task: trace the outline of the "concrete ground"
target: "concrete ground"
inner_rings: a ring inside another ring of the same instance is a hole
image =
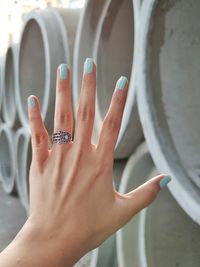
[[[0,251],[1,251],[11,242],[25,222],[26,220],[26,212],[24,208],[22,206],[19,200],[19,198],[13,196],[9,196],[3,191],[2,186],[0,181]]]

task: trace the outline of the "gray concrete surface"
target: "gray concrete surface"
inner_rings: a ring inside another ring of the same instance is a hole
[[[26,212],[24,208],[22,206],[19,200],[20,199],[15,196],[10,196],[5,193],[2,188],[1,181],[0,184],[0,251],[2,251],[13,239],[16,235],[17,233],[23,225],[26,220]]]

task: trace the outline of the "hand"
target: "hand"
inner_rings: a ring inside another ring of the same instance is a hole
[[[113,186],[112,175],[114,150],[120,128],[124,108],[128,90],[128,82],[125,77],[121,77],[116,84],[109,109],[104,119],[99,137],[98,144],[92,144],[91,140],[95,111],[96,79],[96,67],[91,59],[87,59],[84,66],[84,72],[79,103],[76,116],[74,139],[68,144],[54,144],[50,150],[48,144],[49,137],[41,117],[39,102],[37,96],[30,96],[28,100],[29,106],[28,110],[31,132],[33,157],[30,172],[30,216],[24,228],[29,232],[29,242],[34,238],[35,242],[41,249],[45,247],[42,266],[72,266],[84,254],[100,245],[105,239],[125,224],[139,211],[151,203],[156,197],[162,186],[169,182],[169,178],[162,175],[156,177],[129,193],[124,195],[117,192]],[[70,87],[70,71],[64,64],[58,67],[57,76],[56,101],[54,123],[54,132],[62,130],[72,133],[73,129],[73,120]],[[33,266],[39,266],[42,261],[39,256]]]

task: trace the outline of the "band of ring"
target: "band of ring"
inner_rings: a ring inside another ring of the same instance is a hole
[[[72,139],[72,135],[68,132],[62,131],[62,130],[58,132],[52,134],[52,139],[51,137],[52,143],[54,143],[62,144],[70,142]]]

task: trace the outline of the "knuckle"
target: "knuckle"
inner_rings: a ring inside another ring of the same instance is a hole
[[[47,140],[47,136],[45,132],[36,132],[32,134],[32,138],[36,147],[42,145],[40,144],[44,144],[42,143]]]
[[[123,105],[125,102],[125,97],[122,91],[117,90],[113,96],[113,98],[114,102],[118,105]]]
[[[99,177],[102,176],[102,175],[105,171],[104,165],[102,164],[97,164],[94,170],[94,175],[95,177]]]
[[[33,123],[39,119],[39,117],[35,115],[30,115],[29,118],[29,122],[33,124]]]
[[[112,169],[113,161],[113,156],[109,154],[107,150],[106,153],[104,150],[104,153],[100,153],[97,160],[98,164],[96,167],[97,169],[100,168],[99,172],[100,170],[101,172],[107,170]],[[105,152],[107,156],[105,158]]]
[[[122,95],[121,94],[117,94],[117,92],[114,96],[114,100],[117,105],[120,105],[124,103],[124,99]]]
[[[154,185],[152,185],[150,184],[147,189],[147,195],[150,200],[154,200],[157,195],[157,190]]]
[[[84,157],[84,151],[82,146],[80,145],[82,144],[76,143],[74,147],[74,161],[75,165],[79,166],[81,162]]]
[[[61,112],[57,112],[55,117],[57,122],[62,125],[63,124],[70,123],[72,121],[71,114],[69,111],[59,111]]]
[[[83,106],[85,107],[81,107],[78,109],[77,116],[81,121],[86,122],[90,121],[94,116],[94,110],[89,106]]]
[[[107,129],[109,129],[109,131],[116,132],[119,130],[119,122],[116,118],[112,116],[108,116],[104,121],[104,123]]]

